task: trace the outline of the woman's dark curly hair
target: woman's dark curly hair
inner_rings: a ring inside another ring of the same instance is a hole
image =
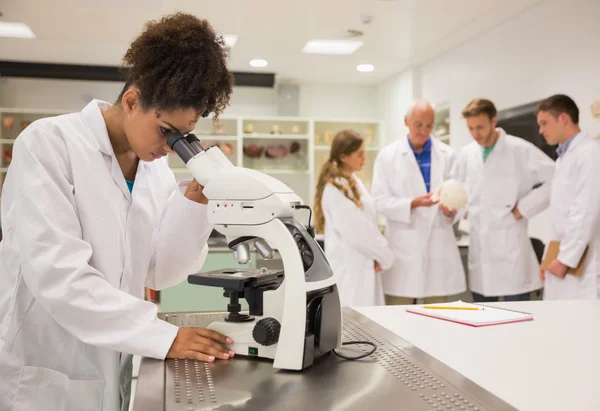
[[[226,64],[229,51],[222,37],[217,35],[209,23],[190,14],[177,13],[146,24],[144,32],[133,42],[123,58],[123,73],[126,78],[126,83],[119,99],[119,103],[126,90],[133,85],[140,89],[142,109],[153,108],[166,111],[194,108],[200,116],[205,117],[214,112],[216,120],[221,112],[228,106],[233,84],[233,76],[228,70]]]

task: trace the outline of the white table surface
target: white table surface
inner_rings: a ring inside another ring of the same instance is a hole
[[[521,411],[573,411],[600,410],[600,300],[588,301],[545,301],[509,303],[498,303],[503,307],[529,312],[534,315],[534,321],[477,328],[407,313],[406,306],[364,307],[356,310],[434,357],[472,381]]]

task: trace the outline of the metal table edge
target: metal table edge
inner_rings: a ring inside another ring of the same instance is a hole
[[[516,408],[487,390],[467,378],[452,368],[381,325],[350,307],[345,307],[342,311],[362,326],[380,336],[390,344],[405,352],[418,361],[424,364],[434,372],[448,382],[452,382],[459,381],[459,384],[454,384],[456,388],[484,402],[489,409],[496,410],[507,411],[518,410]]]

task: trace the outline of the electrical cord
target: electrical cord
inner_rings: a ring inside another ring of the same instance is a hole
[[[350,341],[346,342],[342,342],[342,346],[351,345],[368,345],[372,347],[371,350],[358,356],[354,357],[350,357],[339,353],[334,349],[332,350],[335,355],[340,358],[347,360],[357,360],[368,357],[374,353],[377,349],[377,345],[369,341]],[[311,227],[312,215],[312,208],[308,205],[296,205],[295,208],[298,209],[309,209],[309,216],[307,230],[314,238],[314,227]],[[321,310],[321,305],[317,309],[317,318],[320,318]]]
[[[357,360],[368,357],[374,353],[377,349],[377,345],[372,342],[368,341],[348,341],[346,342],[342,342],[342,346],[353,345],[368,345],[372,347],[370,351],[354,357],[351,357],[338,353],[335,348],[331,351],[338,357],[347,360]],[[318,304],[316,308],[315,317],[316,324],[320,325],[321,321],[322,311],[322,305]],[[315,334],[315,343],[319,344],[318,334]]]
[[[295,205],[294,208],[299,209],[308,209],[309,211],[309,216],[308,223],[306,228],[307,230],[311,235],[314,239],[314,228],[315,227],[311,226],[312,218],[312,208],[308,205]]]
[[[369,356],[373,354],[377,349],[377,345],[369,341],[351,341],[347,342],[343,342],[342,345],[369,345],[373,348],[371,350],[361,355],[354,357],[345,356],[345,355],[338,353],[334,348],[333,353],[340,358],[347,360],[356,360],[364,358]]]

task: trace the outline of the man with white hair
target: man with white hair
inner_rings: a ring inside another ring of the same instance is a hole
[[[408,135],[383,148],[375,160],[372,193],[377,211],[387,219],[386,236],[396,256],[395,264],[382,275],[386,304],[391,305],[416,303],[418,299],[424,299],[426,303],[443,302],[450,296],[466,291],[465,274],[452,226],[456,211],[446,209],[432,200],[431,195],[450,175],[456,154],[450,147],[430,136],[434,123],[434,109],[427,101],[419,100],[411,105],[405,117],[405,123],[409,130]]]

